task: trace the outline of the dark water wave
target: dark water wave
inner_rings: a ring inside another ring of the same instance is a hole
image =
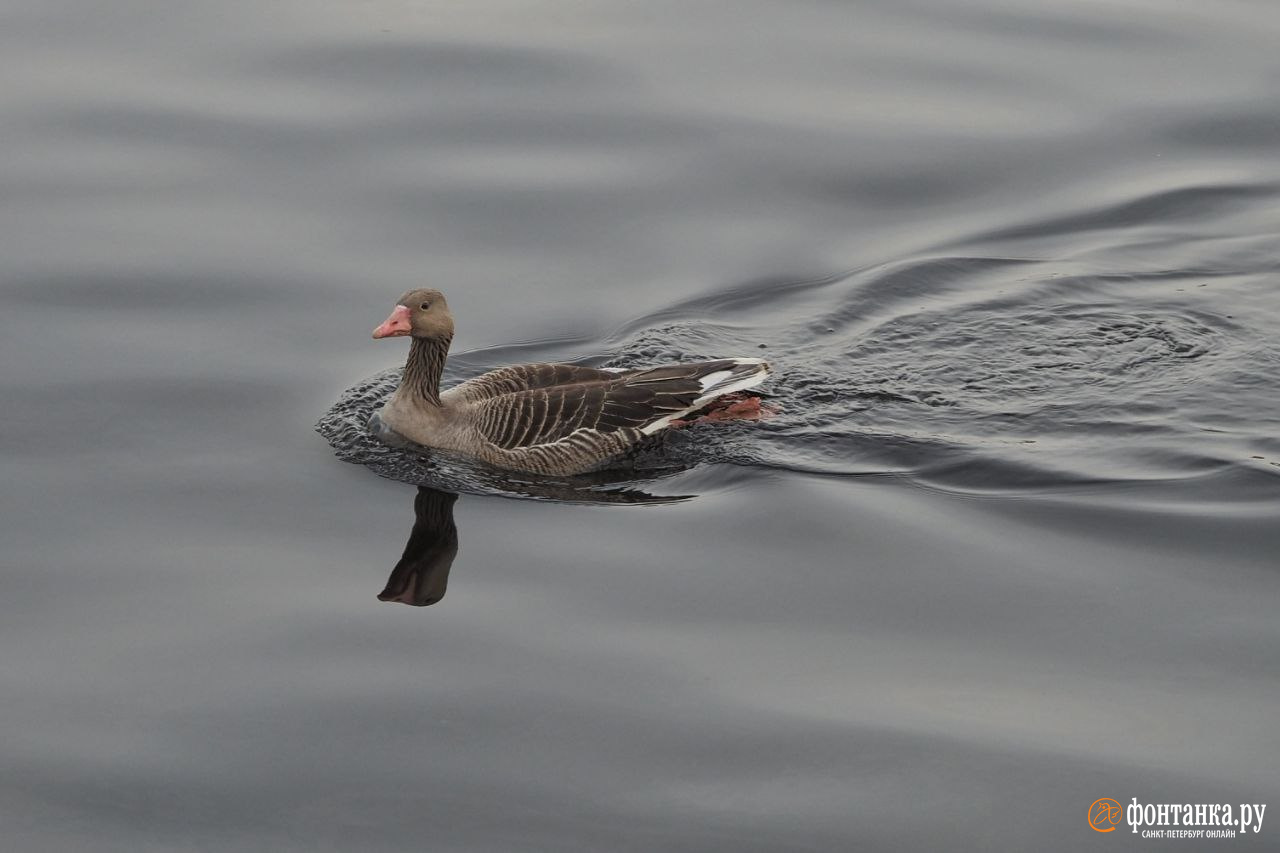
[[[706,462],[837,475],[894,473],[929,486],[978,493],[1040,490],[1102,482],[1168,480],[1230,475],[1240,469],[1267,476],[1280,475],[1280,401],[1266,391],[1280,368],[1280,344],[1262,333],[1277,321],[1273,263],[1263,251],[1251,251],[1249,234],[1179,239],[1167,227],[1188,215],[1275,202],[1275,187],[1189,187],[1155,193],[1094,210],[993,230],[971,239],[969,249],[998,246],[999,254],[932,253],[831,277],[757,280],[691,299],[630,322],[601,341],[545,342],[460,354],[450,362],[454,380],[506,363],[527,360],[569,360],[620,367],[756,353],[770,358],[778,374],[764,390],[779,413],[766,421],[698,427],[679,433],[611,478],[652,477]],[[397,479],[454,489],[530,493],[529,484],[513,484],[510,476],[433,463],[375,441],[364,425],[394,387],[397,371],[389,371],[349,391],[319,425],[342,457]],[[537,496],[564,498],[557,483]]]

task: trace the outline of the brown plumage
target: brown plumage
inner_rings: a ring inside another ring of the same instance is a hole
[[[383,423],[407,439],[427,447],[460,453],[502,468],[554,475],[576,474],[599,468],[688,414],[706,406],[722,395],[752,387],[765,380],[770,368],[760,359],[734,358],[624,371],[608,370],[562,364],[531,364],[500,368],[441,392],[439,382],[455,326],[441,292],[425,289],[406,292],[389,318],[373,332],[375,338],[405,336],[413,338],[401,385],[380,413]]]

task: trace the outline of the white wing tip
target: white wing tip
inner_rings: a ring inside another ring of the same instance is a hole
[[[700,390],[706,391],[716,386],[733,375],[732,371],[728,370],[720,370],[703,376],[699,378]]]

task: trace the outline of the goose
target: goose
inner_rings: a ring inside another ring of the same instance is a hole
[[[410,336],[411,346],[399,386],[377,415],[383,425],[416,445],[466,456],[497,468],[543,475],[574,475],[606,467],[650,437],[684,424],[683,418],[709,406],[718,407],[719,418],[760,416],[759,399],[735,400],[722,397],[759,385],[770,373],[769,364],[758,358],[728,358],[631,370],[605,369],[554,363],[527,364],[498,368],[441,392],[440,381],[455,327],[444,294],[434,289],[414,289],[402,295],[388,318],[372,332],[375,339]]]

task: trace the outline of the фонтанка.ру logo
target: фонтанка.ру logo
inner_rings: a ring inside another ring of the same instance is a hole
[[[1103,797],[1094,801],[1088,809],[1088,823],[1093,830],[1102,833],[1113,832],[1123,819],[1137,834],[1140,827],[1154,827],[1140,831],[1144,838],[1230,838],[1250,830],[1254,833],[1260,832],[1267,804],[1240,803],[1236,808],[1231,804],[1180,804],[1174,803],[1140,804],[1135,796],[1129,806],[1122,806],[1117,800]]]

